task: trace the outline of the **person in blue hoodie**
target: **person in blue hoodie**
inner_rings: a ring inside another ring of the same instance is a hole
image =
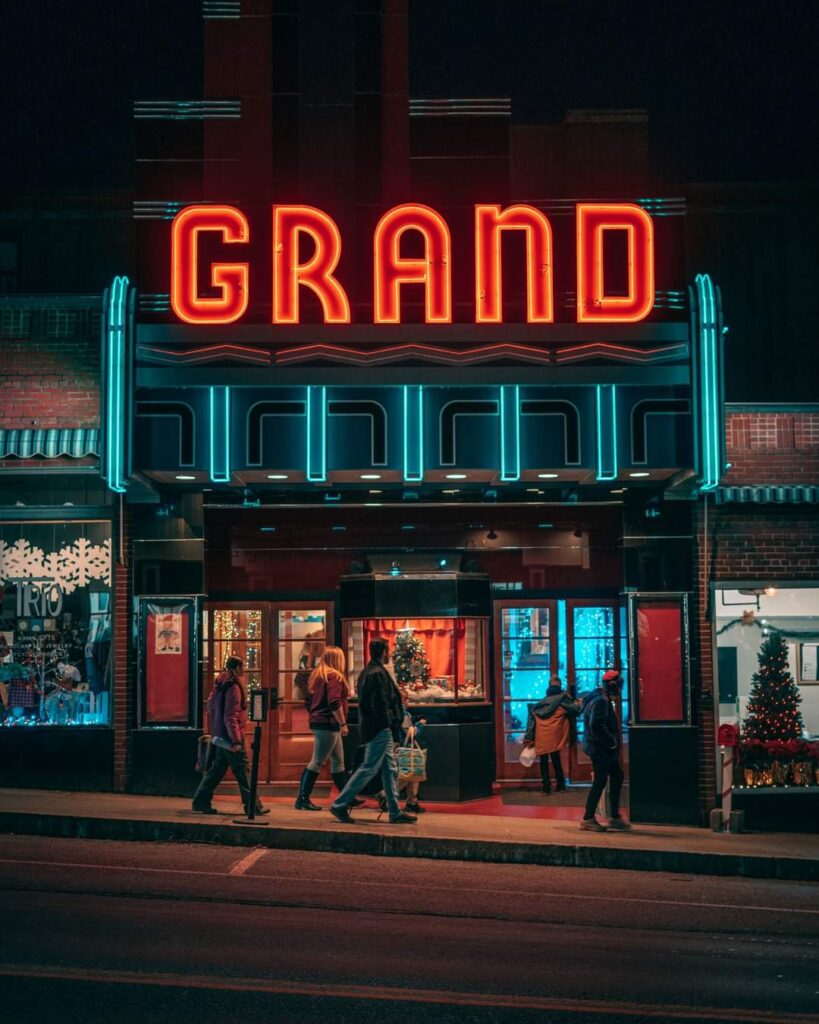
[[[607,783],[611,786],[609,794],[611,815],[608,823],[608,828],[619,830],[630,830],[630,824],[620,817],[619,807],[620,795],[624,776],[620,763],[621,735],[620,727],[611,697],[619,696],[622,684],[622,676],[618,670],[611,669],[604,673],[601,684],[583,698],[582,712],[584,725],[584,739],[583,746],[593,765],[593,782],[587,799],[584,816],[580,824],[580,829],[599,832],[606,831],[607,826],[599,822],[596,817],[597,806]]]

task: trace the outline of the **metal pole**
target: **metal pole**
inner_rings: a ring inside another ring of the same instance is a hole
[[[252,746],[250,789],[249,806],[247,810],[247,816],[250,821],[255,820],[258,779],[258,773],[260,753],[261,735],[261,724],[257,723],[254,728],[254,732]]]

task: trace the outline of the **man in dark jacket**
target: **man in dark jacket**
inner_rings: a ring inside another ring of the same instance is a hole
[[[213,745],[215,754],[212,765],[203,777],[193,798],[192,809],[203,814],[218,814],[211,802],[215,790],[230,767],[238,784],[245,811],[249,816],[250,800],[250,784],[248,778],[248,759],[244,741],[247,718],[247,698],[241,681],[243,673],[243,661],[236,657],[228,657],[224,671],[217,678],[207,704]],[[256,814],[268,814],[269,810],[263,808],[257,797]]]
[[[400,743],[403,708],[401,695],[386,667],[390,660],[389,643],[386,639],[376,638],[370,642],[370,661],[359,676],[357,687],[360,740],[365,746],[364,760],[329,809],[340,822],[353,823],[349,808],[364,787],[380,770],[390,823],[411,823],[417,820],[415,816],[402,812],[398,804],[395,744]]]
[[[621,743],[620,727],[611,697],[619,695],[623,679],[618,671],[613,669],[605,672],[600,686],[585,696],[583,703],[584,739],[583,746],[593,765],[593,782],[587,799],[584,817],[580,824],[581,829],[600,832],[606,831],[606,826],[600,823],[595,816],[598,803],[607,783],[610,787],[609,795],[611,815],[607,826],[612,829],[623,830],[630,829],[631,825],[620,817],[619,808],[620,794],[624,776],[619,762]]]

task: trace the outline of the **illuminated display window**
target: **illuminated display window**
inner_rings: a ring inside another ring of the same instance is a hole
[[[487,699],[485,672],[485,620],[470,618],[373,618],[349,620],[344,623],[345,650],[352,693],[354,697],[357,676],[369,659],[369,642],[378,636],[390,641],[391,660],[388,666],[408,704],[413,705],[482,702]]]
[[[5,523],[0,526],[0,584],[3,594],[0,615],[0,728],[109,726],[111,720],[112,658],[111,586],[112,575],[110,523],[104,522],[74,522],[70,523]]]

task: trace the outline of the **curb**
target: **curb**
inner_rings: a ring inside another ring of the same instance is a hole
[[[800,881],[819,881],[819,859],[704,853],[674,850],[651,850],[577,845],[524,843],[455,839],[339,830],[321,830],[271,826],[260,828],[244,825],[216,825],[183,821],[160,821],[12,812],[0,812],[0,833],[86,839],[198,843],[391,857],[405,857],[473,862],[632,870]]]

